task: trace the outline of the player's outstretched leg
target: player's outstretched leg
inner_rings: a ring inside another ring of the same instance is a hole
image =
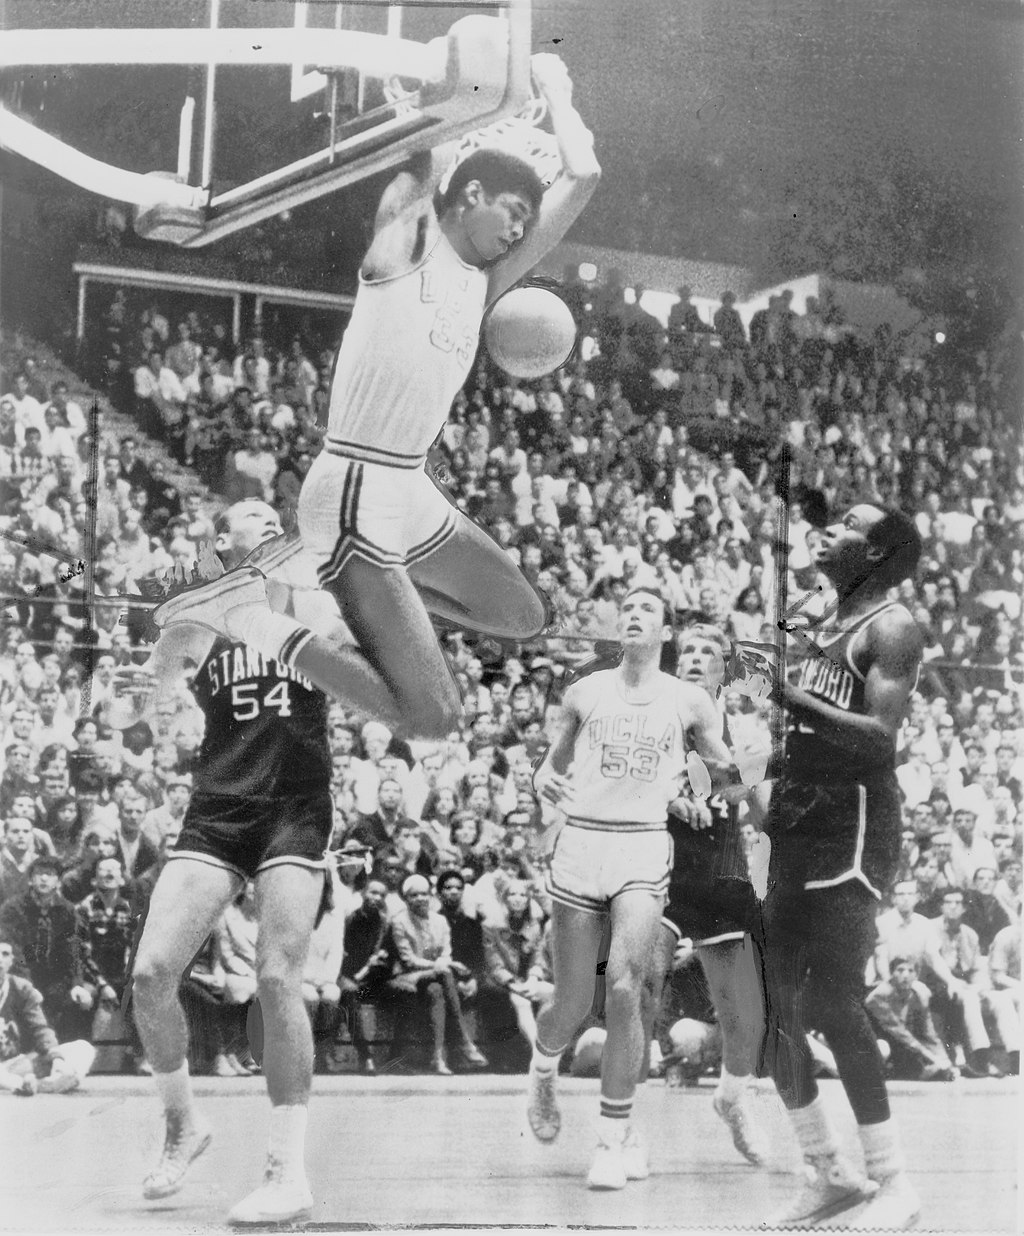
[[[181,1188],[190,1165],[208,1148],[212,1136],[208,1126],[195,1111],[187,1064],[187,1027],[178,995],[182,974],[211,930],[220,913],[237,890],[239,877],[225,868],[178,857],[165,865],[154,890],[133,970],[133,1000],[136,1023],[164,1110],[165,1139],[160,1161],[144,1180],[143,1195],[151,1201],[171,1196]]]
[[[749,1087],[764,1024],[761,975],[755,962],[755,949],[750,937],[700,947],[698,956],[707,979],[712,1000],[722,1032],[723,1056],[720,1080],[713,1099],[714,1110],[729,1127],[735,1147],[746,1160],[755,1166],[763,1164],[768,1156],[764,1138],[750,1109]]]
[[[228,1222],[238,1226],[293,1222],[309,1217],[314,1202],[305,1171],[305,1136],[313,1063],[312,1031],[302,996],[301,979],[323,887],[322,870],[283,862],[260,871],[255,879],[258,928],[256,963],[258,995],[265,1025],[264,1071],[271,1107],[266,1165],[262,1184],[229,1211]]]
[[[601,1080],[601,1112],[595,1156],[586,1181],[591,1189],[620,1189],[631,1179],[645,1179],[649,1174],[646,1152],[632,1123],[633,1100],[645,1050],[642,1008],[643,987],[651,953],[655,949],[660,929],[662,902],[646,891],[624,891],[613,899],[611,911],[611,944],[607,963],[605,1009],[607,1038],[602,1057]]]
[[[537,1032],[528,1077],[527,1115],[531,1130],[540,1141],[552,1142],[560,1132],[561,1118],[557,1102],[557,1075],[559,1062],[563,1052],[593,1003],[596,967],[605,921],[603,914],[589,912],[554,901],[552,907],[553,994],[537,1016]]]
[[[773,889],[765,903],[765,955],[769,1017],[768,1059],[773,1079],[785,1105],[804,1158],[805,1183],[797,1196],[783,1209],[770,1217],[763,1226],[774,1228],[802,1227],[831,1218],[870,1199],[878,1190],[878,1184],[843,1156],[817,1090],[802,1012],[808,975],[817,967],[831,989],[838,979],[820,950],[820,941],[809,942],[799,929],[787,930],[783,914],[806,928],[822,927],[811,906],[799,901],[795,906],[777,904],[778,891]],[[862,971],[867,958],[861,958],[853,940],[849,952],[842,950],[830,959],[840,970]],[[878,1053],[873,1036],[869,1034],[870,1046]],[[840,894],[828,889],[829,894],[837,900]]]

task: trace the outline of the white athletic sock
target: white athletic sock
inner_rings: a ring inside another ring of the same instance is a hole
[[[602,1114],[598,1121],[598,1137],[606,1145],[622,1145],[629,1128],[629,1118],[612,1117]]]
[[[255,648],[265,656],[294,668],[294,657],[313,636],[313,632],[289,616],[256,606],[241,606],[229,614],[227,624],[230,634],[235,638]]]
[[[749,1082],[749,1076],[739,1076],[729,1073],[723,1064],[717,1091],[717,1095],[724,1103],[733,1104],[744,1096]]]
[[[535,1041],[532,1054],[530,1067],[531,1071],[543,1074],[548,1074],[556,1072],[563,1051],[552,1054],[543,1048]]]
[[[825,1112],[820,1095],[805,1107],[791,1110],[788,1113],[805,1157],[819,1157],[836,1153],[838,1148],[835,1137]]]
[[[308,1108],[304,1105],[281,1105],[271,1107],[268,1147],[268,1155],[282,1165],[284,1177],[305,1177],[304,1155]]]
[[[166,1113],[175,1115],[188,1125],[194,1124],[194,1108],[187,1060],[172,1072],[153,1072],[153,1079]]]
[[[889,1119],[879,1123],[858,1126],[858,1131],[864,1151],[868,1178],[874,1181],[884,1181],[905,1170],[905,1162],[898,1130],[893,1120]]]

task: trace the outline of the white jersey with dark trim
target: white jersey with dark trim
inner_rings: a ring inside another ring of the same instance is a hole
[[[352,315],[343,338],[332,383],[326,450],[388,467],[419,467],[444,424],[453,400],[467,378],[477,350],[488,287],[488,273],[463,261],[440,231],[435,244],[420,263],[404,274],[380,280],[361,279]]]
[[[649,698],[632,703],[626,699],[619,669],[596,671],[572,685],[573,703],[581,719],[575,740],[571,776],[573,792],[568,814],[573,822],[603,826],[639,825],[664,828],[668,804],[680,794],[685,776],[685,735],[690,723],[682,684],[671,675],[659,673]]]

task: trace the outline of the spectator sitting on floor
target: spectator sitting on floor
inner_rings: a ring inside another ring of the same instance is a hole
[[[119,1004],[128,978],[127,968],[133,940],[134,917],[130,903],[123,893],[125,882],[122,865],[118,857],[101,858],[96,867],[93,893],[76,906],[76,932],[84,980],[95,991],[97,1001],[115,1005]]]
[[[24,974],[41,994],[48,1019],[58,1033],[78,1037],[88,1032],[82,1015],[92,1007],[93,997],[84,985],[77,946],[75,907],[59,893],[60,864],[54,857],[35,858],[29,872],[29,889],[0,905],[0,935],[15,946],[19,962],[25,966]]]
[[[513,879],[507,881],[501,890],[499,908],[487,918],[484,925],[484,942],[486,961],[486,984],[491,991],[504,991],[511,1002],[520,1031],[525,1040],[532,1045],[536,1034],[535,1012],[538,1006],[551,995],[553,987],[546,977],[546,969],[542,953],[543,927],[542,917],[531,899],[529,887],[525,881]]]
[[[932,993],[932,1006],[951,1059],[956,1060],[953,1052],[956,1046],[962,1046],[965,1054],[964,1075],[975,1077],[987,1076],[992,1067],[990,1038],[984,1021],[982,999],[987,982],[987,974],[976,933],[962,924],[965,896],[963,889],[952,887],[943,893],[942,916],[928,925],[936,947],[953,976],[953,981],[940,987],[929,971],[924,977]]]
[[[478,915],[468,913],[463,905],[465,881],[461,871],[455,868],[448,868],[438,874],[435,891],[440,902],[440,912],[448,923],[451,937],[452,969],[456,976],[460,996],[464,1001],[475,999],[485,972],[485,960],[483,923]]]
[[[464,1019],[455,975],[452,967],[451,936],[447,920],[430,906],[430,885],[426,878],[414,874],[404,880],[401,891],[406,907],[396,914],[390,925],[395,957],[393,974],[388,986],[394,991],[415,994],[428,1013],[432,1036],[432,1064],[434,1073],[451,1075],[446,1056],[446,1036],[449,1026],[457,1035],[465,1063],[476,1068],[486,1067],[487,1061],[474,1044]]]
[[[339,982],[353,1045],[358,1058],[361,1071],[373,1075],[376,1071],[367,1033],[364,1004],[377,998],[388,975],[389,956],[385,943],[388,920],[384,910],[385,884],[371,877],[363,890],[361,905],[349,915],[345,921],[342,970]]]
[[[936,1032],[929,1010],[931,997],[927,987],[917,980],[917,966],[912,958],[896,956],[890,962],[890,979],[879,984],[867,997],[866,1006],[877,1034],[890,1044],[892,1074],[896,1079],[954,1081],[959,1073],[952,1065]]]
[[[46,1093],[64,1093],[77,1089],[87,1075],[95,1058],[95,1048],[83,1039],[60,1044],[46,1017],[42,997],[28,979],[17,977],[11,973],[14,960],[14,945],[0,934],[0,1090],[28,1097],[40,1091]]]

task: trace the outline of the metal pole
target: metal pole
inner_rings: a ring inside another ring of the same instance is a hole
[[[85,326],[86,292],[88,280],[86,276],[80,276],[78,289],[77,308],[76,338],[80,349],[84,340]]]
[[[203,123],[201,186],[208,189],[212,183],[212,165],[213,161],[215,102],[216,61],[212,59],[206,65]],[[217,29],[219,22],[220,0],[210,0],[210,30]]]

